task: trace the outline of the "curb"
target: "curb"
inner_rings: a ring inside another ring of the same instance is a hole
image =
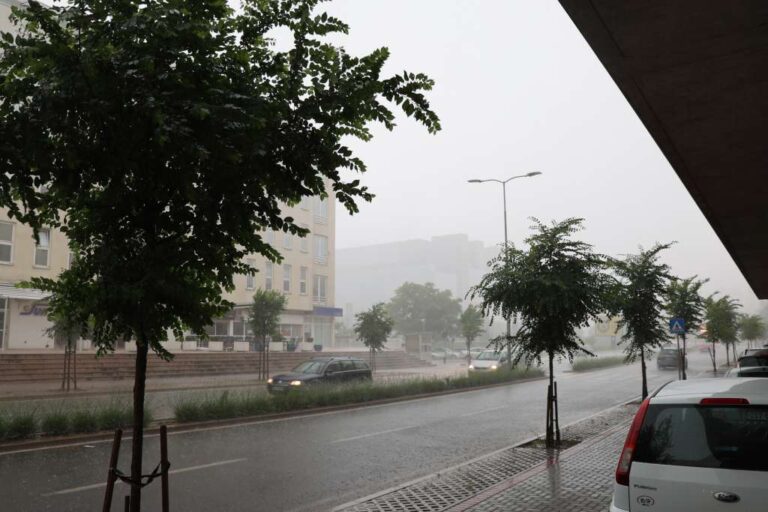
[[[221,428],[243,426],[285,419],[308,417],[370,407],[374,407],[410,401],[415,401],[455,394],[472,392],[547,379],[543,376],[486,385],[399,397],[347,404],[303,409],[278,413],[225,419],[183,423],[166,423],[168,434],[191,432],[213,428]],[[99,433],[77,434],[6,443],[0,443],[0,455],[50,448],[60,448],[110,440],[115,436],[113,430]],[[145,438],[159,435],[159,424],[144,429]],[[123,434],[130,434],[133,429],[125,428]]]

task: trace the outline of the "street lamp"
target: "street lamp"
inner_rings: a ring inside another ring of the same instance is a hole
[[[514,179],[523,178],[528,178],[543,174],[541,172],[536,171],[511,177],[505,180],[491,179],[469,179],[468,183],[478,183],[493,182],[502,184],[503,195],[504,233],[505,255],[506,258],[506,251],[508,247],[507,211],[506,206],[506,184]],[[507,340],[508,346],[507,355],[511,365],[511,349],[509,344],[509,340],[511,337],[511,321],[509,317],[507,317]]]

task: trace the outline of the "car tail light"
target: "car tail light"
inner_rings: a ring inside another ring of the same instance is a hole
[[[703,398],[699,404],[703,406],[728,406],[745,405],[749,405],[750,403],[747,399],[743,398]]]
[[[639,409],[636,414],[632,423],[624,445],[616,472],[616,483],[627,486],[629,485],[629,474],[631,465],[634,455],[641,428],[649,405],[650,397],[642,402]]]

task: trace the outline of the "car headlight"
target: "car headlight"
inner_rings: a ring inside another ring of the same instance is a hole
[[[298,380],[294,380],[290,382],[291,387],[292,386],[300,386],[302,385],[302,381]]]
[[[267,380],[267,384],[271,384],[273,383],[273,379],[272,378],[268,378]]]
[[[474,369],[474,365],[470,364],[468,367],[468,369]]]
[[[493,365],[489,368],[492,370],[496,370],[498,367],[497,365]]]

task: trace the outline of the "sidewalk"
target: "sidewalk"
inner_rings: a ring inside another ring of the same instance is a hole
[[[615,466],[631,420],[637,408],[636,403],[617,407],[563,428],[563,439],[570,442],[579,442],[572,447],[559,451],[545,450],[538,441],[528,442],[501,450],[438,473],[335,508],[333,512],[406,512],[415,510],[441,512],[578,512],[607,511],[610,504]]]

